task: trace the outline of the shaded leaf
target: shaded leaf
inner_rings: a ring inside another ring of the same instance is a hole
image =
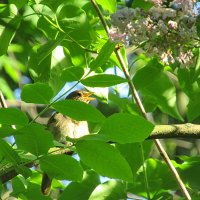
[[[14,18],[9,21],[7,25],[4,29],[0,36],[0,56],[6,53],[9,45],[15,34],[17,29],[18,29],[19,26],[21,21],[21,17],[17,16],[14,17]]]
[[[154,3],[152,2],[148,2],[150,1],[146,2],[145,0],[134,0],[132,4],[132,8],[141,8],[147,11],[153,6],[154,6]]]
[[[104,123],[99,133],[105,135],[110,141],[117,142],[122,144],[127,143],[141,142],[145,140],[150,134],[153,130],[154,126],[149,122],[143,118],[139,116],[135,116],[130,114],[121,113],[117,113],[107,118]]]
[[[152,148],[153,142],[149,140],[145,140],[147,141],[142,142],[142,144],[140,143],[136,143],[120,144],[116,144],[116,147],[125,158],[129,164],[132,170],[133,176],[135,176],[138,170],[142,165],[143,164],[143,160],[141,154],[141,148],[143,148],[144,155],[144,160],[146,160],[149,156],[150,152]]]
[[[31,124],[24,127],[20,129],[15,132],[15,138],[18,148],[22,149],[31,153],[38,156],[47,153],[49,149],[50,148],[54,146],[53,143],[53,137],[51,133],[49,131],[45,130],[45,127],[39,124],[38,124],[34,123],[36,124]]]
[[[163,112],[168,114],[177,119],[182,120],[183,120],[177,108],[176,101],[176,91],[175,87],[169,79],[166,74],[163,73],[159,78],[151,83],[143,89],[142,88],[142,92],[145,96],[149,96],[152,97],[157,104],[157,105]]]
[[[47,196],[45,196],[41,193],[40,188],[41,186],[38,184],[33,183],[29,181],[28,184],[26,192],[24,194],[26,198],[31,200],[35,199],[40,200],[51,200],[53,199]]]
[[[141,89],[149,85],[149,83],[151,83],[158,79],[161,75],[161,73],[163,69],[163,65],[162,65],[155,59],[153,59],[144,67],[137,71],[133,78],[133,82],[135,86],[137,89]]]
[[[21,159],[20,158],[16,152],[7,142],[2,139],[0,139],[0,156],[9,161],[15,164],[19,164],[21,161]]]
[[[51,65],[51,61],[52,55],[50,54],[43,59],[39,65],[38,58],[38,52],[41,47],[40,45],[37,45],[32,48],[32,50],[28,63],[28,67],[30,74],[32,78],[35,82],[45,82],[45,83],[49,81],[50,77]]]
[[[25,113],[24,113],[18,109],[16,108],[1,108],[0,111],[0,124],[13,125],[25,125],[27,124],[29,120]]]
[[[196,119],[196,118],[200,116],[200,104],[199,100],[200,96],[200,92],[194,92],[192,96],[190,98],[189,102],[187,106],[188,110],[187,111],[187,115],[189,122],[191,122]]]
[[[83,174],[83,170],[78,161],[71,157],[72,156],[64,155],[51,155],[43,157],[40,161],[40,165],[42,170],[48,174],[49,176],[53,178],[53,177],[57,179],[62,180],[67,179],[65,180],[80,181],[82,178]]]
[[[48,104],[53,95],[53,91],[52,90],[47,84],[41,83],[36,83],[32,84],[27,84],[23,87],[21,95],[22,100],[28,103]]]
[[[0,138],[8,137],[12,135],[13,133],[14,131],[15,133],[15,129],[14,129],[9,125],[10,126],[6,126],[0,127]]]
[[[104,142],[98,141],[78,141],[76,145],[77,150],[78,154],[83,162],[90,167],[103,176],[106,176],[110,178],[114,178],[121,179],[125,181],[132,182],[132,173],[130,167],[127,162],[122,156],[117,149],[110,145]]]

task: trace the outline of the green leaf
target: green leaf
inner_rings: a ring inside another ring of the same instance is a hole
[[[54,178],[61,180],[63,180],[80,181],[82,178],[83,174],[83,170],[79,162],[70,156],[66,155],[48,155],[50,156],[46,156],[41,159],[40,162],[41,169],[51,177]]]
[[[41,193],[40,188],[41,186],[38,184],[33,183],[29,181],[27,187],[26,192],[25,194],[24,192],[25,198],[22,199],[30,199],[30,200],[34,198],[34,199],[41,200],[51,200],[53,199],[48,196],[45,196]]]
[[[84,69],[81,67],[69,67],[63,71],[61,77],[61,78],[67,82],[77,81],[80,80],[84,73]]]
[[[39,66],[43,60],[49,55],[50,55],[55,48],[62,42],[66,35],[64,34],[62,34],[58,36],[56,40],[53,40],[49,41],[42,46],[38,49],[38,56],[37,60]]]
[[[132,8],[141,8],[145,10],[146,11],[147,11],[153,6],[154,6],[153,2],[151,2],[143,0],[134,0],[132,4]]]
[[[198,18],[197,17],[196,25],[197,29],[197,34],[199,38],[200,36],[200,19]]]
[[[122,199],[126,199],[126,189],[125,185],[121,182],[117,180],[112,180],[105,182],[97,186],[89,198],[89,200],[111,200]]]
[[[39,3],[46,5],[54,12],[56,12],[57,8],[61,5],[63,4],[63,0],[56,0],[58,1],[52,0],[43,0]]]
[[[153,59],[144,67],[137,71],[133,78],[133,82],[136,88],[139,89],[146,88],[144,87],[148,86],[150,82],[151,83],[158,79],[161,75],[162,69],[163,71],[163,66],[155,59]]]
[[[90,167],[103,176],[106,176],[110,178],[114,178],[121,179],[125,181],[132,182],[132,173],[130,167],[125,159],[115,147],[104,142],[98,141],[78,141],[76,145],[77,150],[78,154],[83,162],[84,163],[88,166]]]
[[[75,200],[88,200],[90,195],[95,188],[100,182],[99,179],[99,175],[93,171],[92,170],[90,171],[85,171],[84,173],[83,180],[80,182],[71,182],[65,189],[62,193],[60,198],[58,199],[60,200],[64,200],[68,199]]]
[[[33,84],[27,84],[23,87],[21,95],[22,100],[28,103],[48,104],[50,101],[53,95],[53,92],[51,88],[46,84],[42,83],[35,83]]]
[[[125,158],[129,164],[132,170],[133,176],[135,176],[138,170],[143,164],[143,160],[141,154],[141,148],[143,148],[144,159],[145,161],[148,157],[149,159],[149,155],[152,149],[153,142],[149,140],[147,140],[143,142],[141,143],[143,144],[139,143],[134,143],[120,144],[116,144],[116,147]]]
[[[10,20],[4,29],[0,36],[0,56],[6,53],[9,45],[13,38],[19,26],[21,21],[21,17],[17,16],[14,17],[14,18]]]
[[[99,67],[102,67],[110,57],[112,53],[115,49],[115,43],[114,43],[109,40],[108,40],[101,49],[97,57],[90,65],[91,70],[94,70]]]
[[[167,76],[167,75],[163,73],[159,78],[151,83],[149,83],[149,85],[142,89],[142,94],[143,92],[144,96],[148,96],[152,97],[157,104],[157,105],[163,112],[168,114],[177,119],[182,120],[184,120],[183,119],[179,113],[177,108],[176,101],[176,90],[174,86]]]
[[[187,111],[187,115],[189,122],[191,122],[196,119],[196,118],[200,116],[200,101],[199,103],[200,96],[200,92],[194,92],[192,96],[190,98],[189,102],[187,106],[188,110]]]
[[[49,131],[45,130],[45,127],[39,124],[30,124],[20,129],[15,132],[15,138],[18,148],[22,149],[31,153],[38,156],[47,153],[49,149],[50,148],[54,146],[53,143],[53,137],[51,133]]]
[[[15,130],[16,129],[14,129],[9,125],[7,126],[0,127],[0,138],[8,137],[12,135]]]
[[[47,21],[47,20],[51,21],[50,17],[44,16],[46,17],[42,16],[41,16],[37,22],[37,28],[41,30],[45,35],[48,38],[53,40],[56,36],[58,32],[58,30],[56,30],[56,29],[52,24]]]
[[[14,196],[18,196],[19,194],[24,192],[25,190],[25,186],[21,179],[23,178],[20,177],[16,177],[12,179],[12,186],[13,190],[12,195]]]
[[[122,98],[121,99],[120,94],[115,94],[110,92],[109,95],[109,100],[115,105],[121,109],[119,110],[125,113],[129,113],[135,115],[139,115],[140,113],[140,112],[137,106],[131,99],[126,98]]]
[[[163,162],[159,160],[153,159],[149,158],[151,159],[146,160],[145,163],[145,164],[147,171],[148,182],[151,187],[149,187],[151,193],[152,192],[157,193],[161,188],[167,190],[176,190],[178,187],[174,178],[167,165]],[[144,175],[143,168],[141,167],[137,174],[138,174],[136,177],[136,182],[134,186],[132,188],[131,192],[135,191],[137,195],[137,192],[144,192],[145,188],[144,187]]]
[[[42,47],[39,45],[37,45],[32,48],[32,52],[31,52],[29,61],[28,62],[28,67],[30,74],[32,78],[35,82],[39,81],[40,82],[45,82],[45,83],[49,81],[50,77],[51,65],[51,58],[52,58],[51,54],[50,54],[41,61],[39,65],[38,59],[39,49]]]
[[[82,80],[81,83],[87,86],[94,87],[107,87],[115,85],[122,83],[127,82],[127,80],[118,76],[109,74],[99,74],[97,75],[91,76],[87,78]]]
[[[1,108],[0,111],[0,124],[13,125],[23,125],[21,126],[28,124],[29,119],[28,118],[25,113],[24,113],[18,109],[14,108]]]
[[[9,4],[15,4],[18,9],[18,10],[22,8],[26,3],[27,5],[27,1],[29,0],[9,0]]]
[[[64,48],[64,53],[70,56],[71,60],[73,65],[77,67],[82,67],[83,69],[86,65],[87,67],[86,59],[86,55],[87,55],[85,51],[81,46],[76,43],[67,41],[63,41],[62,44],[62,45],[67,48]]]
[[[21,160],[17,153],[16,152],[5,140],[1,139],[0,140],[0,156],[7,160],[8,161],[12,162],[12,163],[17,165],[18,164],[22,161]]]
[[[186,158],[181,157],[181,161],[182,159],[184,162],[178,166],[181,170],[180,171],[181,176],[184,180],[184,181],[188,183],[190,187],[195,188],[199,188],[200,186],[199,180],[197,175],[200,167],[200,158],[199,156],[195,156],[193,157],[184,157]]]
[[[74,119],[79,121],[83,121],[98,122],[103,122],[105,118],[103,114],[94,107],[90,105],[79,101],[71,100],[62,100],[51,105],[55,108],[55,109],[61,113],[70,117]]]
[[[117,113],[117,114],[112,115],[108,118],[105,121],[99,133],[105,135],[110,141],[117,142],[122,144],[127,143],[141,142],[145,140],[150,134],[153,130],[154,126],[149,122],[143,118],[139,116],[135,116],[130,114]]]
[[[108,0],[110,1],[106,0],[97,0],[97,3],[101,5],[103,8],[103,9],[107,10],[112,13],[116,12],[117,5],[116,4],[116,0]]]

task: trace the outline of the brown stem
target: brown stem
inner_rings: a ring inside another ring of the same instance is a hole
[[[131,79],[125,63],[120,52],[120,48],[116,48],[115,53],[117,57],[125,76],[128,81],[129,86],[131,90],[133,96],[137,105],[141,112],[144,118],[148,120],[144,107],[137,92]],[[173,165],[169,157],[158,139],[155,139],[154,141],[156,146],[160,153],[160,154],[174,175],[183,193],[187,200],[191,200],[190,194],[189,193],[186,188],[177,171]],[[99,8],[95,0],[91,0],[92,3],[100,19],[103,26],[107,33],[108,35],[109,31],[108,27]]]

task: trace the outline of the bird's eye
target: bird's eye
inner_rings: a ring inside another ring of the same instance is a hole
[[[77,96],[81,97],[83,95],[79,92],[78,91]]]

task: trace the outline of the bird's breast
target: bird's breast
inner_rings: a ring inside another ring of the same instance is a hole
[[[54,137],[54,139],[60,142],[66,141],[66,137],[74,138],[78,138],[89,134],[88,125],[89,124],[85,121],[77,121],[70,118],[59,113],[58,113],[53,116],[53,120],[50,119],[48,127],[51,132],[53,133]]]

